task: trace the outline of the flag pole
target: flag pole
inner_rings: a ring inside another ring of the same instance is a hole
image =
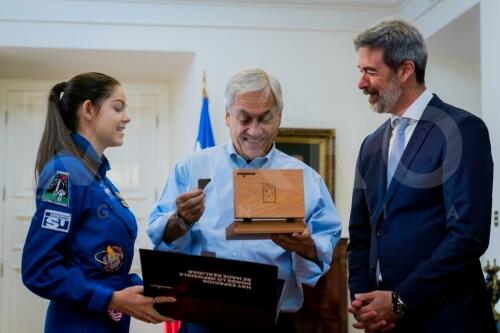
[[[202,90],[202,96],[205,98],[207,98],[206,85],[206,73],[204,69],[203,73]]]

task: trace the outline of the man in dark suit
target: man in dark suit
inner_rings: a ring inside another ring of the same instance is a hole
[[[390,114],[390,118],[363,141],[358,157],[349,229],[350,241],[348,246],[349,280],[352,302],[350,309],[357,321],[353,326],[368,332],[388,331],[395,332],[435,333],[444,332],[483,333],[496,332],[495,325],[486,290],[479,258],[487,249],[490,231],[493,167],[488,130],[482,120],[472,114],[445,103],[427,89],[424,81],[427,52],[422,36],[416,28],[402,20],[387,20],[357,35],[354,42],[358,55],[358,65],[361,75],[358,86],[369,98],[369,103],[376,112]]]

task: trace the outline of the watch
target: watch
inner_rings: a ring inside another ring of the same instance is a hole
[[[178,225],[181,230],[186,231],[190,230],[194,224],[195,223],[188,223],[177,214],[176,214],[175,218]]]
[[[406,304],[401,297],[395,290],[392,294],[393,312],[400,318],[406,314],[407,310],[407,306]]]

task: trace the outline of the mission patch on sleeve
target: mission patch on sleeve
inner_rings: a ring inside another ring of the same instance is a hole
[[[69,175],[68,172],[57,171],[55,175],[52,178],[47,187],[43,192],[41,200],[47,202],[59,205],[66,207],[69,207],[70,201]]]

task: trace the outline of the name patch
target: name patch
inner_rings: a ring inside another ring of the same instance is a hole
[[[71,221],[71,214],[53,210],[46,209],[42,221],[42,228],[68,233]]]

